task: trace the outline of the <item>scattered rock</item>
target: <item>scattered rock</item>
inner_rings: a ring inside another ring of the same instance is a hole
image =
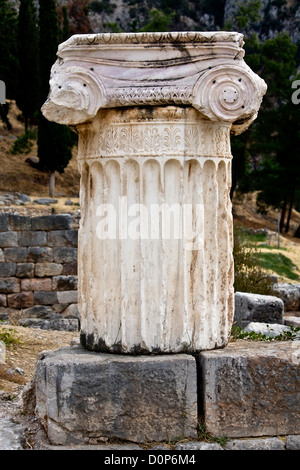
[[[219,444],[215,443],[211,443],[199,441],[200,442],[189,442],[177,444],[175,447],[175,450],[223,450],[223,449]]]
[[[37,204],[44,205],[56,204],[58,201],[57,199],[49,198],[38,198],[40,199],[35,199],[33,202]]]
[[[46,320],[34,318],[24,318],[19,321],[19,325],[25,327],[36,328],[44,330],[51,330],[66,331],[75,332],[79,330],[79,323],[78,319],[70,318],[63,318],[58,314],[60,318],[55,318],[50,320]]]
[[[21,425],[10,420],[5,418],[0,418],[0,450],[22,450],[24,449],[23,445],[25,444],[25,437],[24,439],[25,432],[25,428]]]
[[[283,299],[284,307],[285,311],[296,311],[300,309],[300,285],[298,284],[278,283],[273,285],[273,289],[275,293]]]
[[[286,449],[289,450],[300,450],[300,435],[288,435],[286,441]]]
[[[233,440],[226,445],[226,450],[284,450],[284,442],[278,438],[274,437],[274,438],[250,439]]]
[[[19,198],[22,202],[31,202],[31,198],[27,195],[25,194],[21,194],[20,193]]]
[[[284,324],[288,326],[293,326],[295,328],[300,328],[300,317],[298,316],[288,315],[284,317]]]
[[[39,163],[39,158],[35,157],[29,157],[27,158],[26,158],[25,162],[29,164],[31,167],[36,168],[37,168],[37,167]]]
[[[285,332],[290,331],[290,327],[286,325],[278,324],[272,324],[260,322],[250,322],[244,329],[244,331],[251,332],[259,333],[268,337],[275,337],[285,333]]]
[[[234,320],[238,326],[244,327],[251,322],[283,323],[284,311],[284,303],[279,297],[240,292],[235,292],[235,307]]]

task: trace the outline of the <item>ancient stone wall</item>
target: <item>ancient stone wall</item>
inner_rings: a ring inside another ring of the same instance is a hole
[[[77,330],[79,326],[79,318],[77,302],[77,237],[78,231],[71,215],[58,215],[31,217],[7,214],[0,214],[0,318],[17,320],[20,324],[30,326],[38,326],[43,328],[68,329]]]

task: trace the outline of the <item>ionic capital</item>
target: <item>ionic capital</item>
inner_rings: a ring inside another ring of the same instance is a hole
[[[206,119],[231,123],[231,132],[238,133],[244,131],[256,117],[266,88],[265,82],[252,71],[244,61],[243,36],[238,33],[216,32],[207,33],[193,32],[179,32],[177,33],[135,33],[80,35],[73,36],[58,48],[58,59],[52,69],[50,83],[50,94],[42,109],[46,118],[66,125],[76,125],[93,119],[101,108],[112,108],[132,106],[152,106],[163,105],[194,106]]]

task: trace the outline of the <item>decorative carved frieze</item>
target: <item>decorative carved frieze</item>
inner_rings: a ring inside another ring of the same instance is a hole
[[[96,137],[88,142],[88,148],[79,153],[79,158],[90,159],[130,156],[148,157],[152,156],[173,157],[212,157],[231,158],[230,141],[230,123],[213,122],[201,119],[201,115],[195,109],[191,108],[169,106],[167,107],[154,107],[150,108],[144,107],[127,109],[118,115],[107,110],[101,110],[91,123],[77,126],[79,133],[88,126],[90,133]]]

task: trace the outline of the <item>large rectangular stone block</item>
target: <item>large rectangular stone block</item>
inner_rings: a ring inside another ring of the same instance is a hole
[[[77,303],[78,301],[78,294],[77,290],[69,290],[65,291],[57,291],[57,296],[58,302],[64,304],[68,304]]]
[[[59,275],[61,274],[63,270],[63,266],[62,264],[54,263],[37,263],[35,266],[35,275],[38,277],[46,277]]]
[[[26,308],[30,307],[34,305],[34,297],[32,292],[23,292],[19,293],[13,294],[8,294],[7,297],[8,306],[11,308],[20,309]]]
[[[34,263],[18,263],[17,265],[16,272],[16,276],[22,278],[32,278],[34,275],[35,270],[35,266]]]
[[[39,231],[35,231],[31,230],[33,231],[23,231],[19,232],[19,245],[22,246],[42,246],[46,245],[47,241],[47,236],[46,232]]]
[[[16,271],[16,263],[10,262],[4,262],[0,263],[0,277],[7,277],[14,276]]]
[[[239,341],[230,343],[223,350],[205,351],[200,353],[200,365],[204,413],[206,430],[215,435],[225,435],[229,437],[272,436],[279,435],[300,434],[300,341],[274,342],[251,342]]]
[[[50,278],[34,278],[28,279],[24,278],[26,279],[21,279],[21,290],[24,291],[51,291],[52,289],[52,279]]]
[[[197,437],[197,392],[196,363],[194,358],[188,355],[131,356],[97,353],[89,352],[77,346],[44,353],[38,358],[35,378],[36,390],[36,413],[47,430],[48,436],[52,444],[61,445],[76,443],[94,443],[108,437],[115,437],[136,442],[169,440],[180,437]]]
[[[0,294],[0,307],[6,307],[7,305],[7,296],[4,294]]]
[[[8,232],[2,231],[4,232],[0,232],[0,245],[2,248],[7,247],[14,247],[18,246],[18,237],[17,232],[13,231],[6,231]]]
[[[252,322],[283,323],[284,311],[284,302],[279,298],[274,296],[240,292],[235,292],[235,307],[234,320],[238,326],[245,327],[248,323]]]
[[[11,214],[9,216],[9,226],[10,230],[14,230],[18,231],[25,230],[31,230],[31,218],[28,216],[23,216]]]
[[[58,301],[56,292],[44,291],[36,291],[38,292],[34,292],[34,300],[35,304],[44,305],[49,305],[56,304]]]
[[[12,247],[8,248],[4,248],[4,254],[6,263],[7,262],[11,262],[22,263],[27,261],[27,248],[25,247]]]
[[[44,247],[29,247],[28,250],[28,261],[30,262],[39,263],[48,262],[52,262],[53,260],[52,248],[47,247],[43,246]]]
[[[52,230],[67,230],[71,228],[72,220],[71,216],[68,214],[60,214],[56,215],[44,216],[39,216],[32,218],[32,230],[43,230],[47,231]]]
[[[71,247],[57,247],[53,249],[53,258],[54,262],[59,263],[73,263],[77,262],[77,248]]]
[[[77,247],[78,243],[78,230],[56,230],[58,231],[53,231],[49,232],[48,237],[48,245],[51,246],[66,246]]]
[[[9,226],[8,221],[9,223],[9,218],[8,214],[0,214],[0,232],[5,232],[9,230]]]
[[[4,294],[11,293],[15,293],[20,292],[20,279],[18,279],[14,277],[9,277],[7,278],[0,278],[0,293],[6,293]]]
[[[77,290],[78,286],[78,276],[72,275],[68,276],[54,276],[53,279],[53,290],[58,291]]]

